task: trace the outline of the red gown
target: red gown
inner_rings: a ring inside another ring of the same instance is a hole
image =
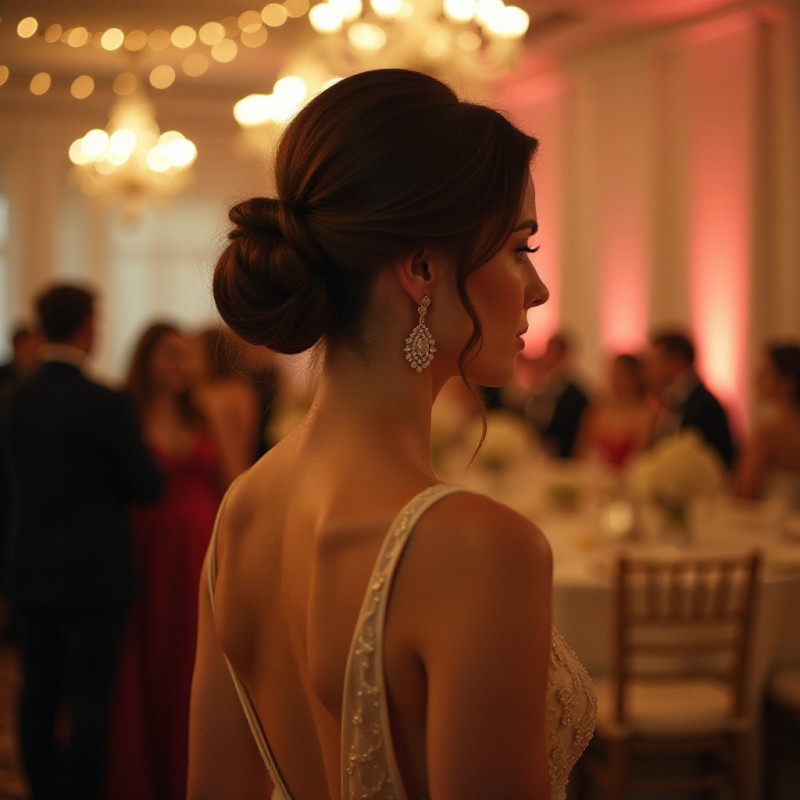
[[[178,800],[185,797],[187,766],[189,702],[196,641],[198,586],[203,562],[221,497],[217,449],[209,436],[204,434],[197,439],[190,454],[182,459],[152,450],[165,478],[164,493],[157,504],[132,508],[131,523],[142,575],[142,590],[132,604],[128,629],[121,653],[116,690],[111,710],[107,762],[107,797],[111,800]]]

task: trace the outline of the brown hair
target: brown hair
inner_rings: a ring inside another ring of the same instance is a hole
[[[217,306],[225,322],[245,340],[288,354],[304,351],[324,339],[348,338],[357,343],[363,312],[376,267],[426,246],[443,248],[455,257],[458,294],[473,322],[473,333],[461,352],[460,367],[463,378],[465,358],[480,348],[482,329],[464,284],[469,273],[498,253],[517,222],[537,141],[514,127],[504,116],[491,108],[460,101],[450,88],[430,76],[407,70],[383,69],[360,73],[340,81],[312,100],[289,125],[278,147],[276,159],[277,198],[252,198],[232,207],[229,217],[235,226],[216,266],[213,284]]]
[[[228,329],[221,326],[204,329],[199,335],[204,361],[205,375],[210,381],[234,377],[242,377],[244,372],[239,368],[240,354],[239,343]]]
[[[139,416],[143,416],[151,400],[152,390],[150,372],[152,356],[160,342],[168,335],[183,335],[175,325],[167,322],[157,322],[146,328],[140,336],[134,351],[126,382],[126,389],[131,398]],[[189,389],[181,394],[177,400],[183,421],[192,426],[204,426],[204,418],[202,413],[196,405]]]

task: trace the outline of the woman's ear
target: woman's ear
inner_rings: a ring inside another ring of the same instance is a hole
[[[398,259],[394,262],[395,273],[399,282],[408,295],[415,301],[418,305],[423,295],[430,294],[431,288],[435,282],[439,270],[437,260],[431,258],[429,252],[423,249]]]

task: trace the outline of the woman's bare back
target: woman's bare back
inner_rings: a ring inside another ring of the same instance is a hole
[[[249,691],[277,761],[296,798],[337,796],[340,782],[342,689],[351,640],[370,574],[384,537],[398,511],[423,485],[404,484],[378,487],[365,477],[360,486],[346,481],[347,466],[337,471],[342,481],[330,481],[337,470],[319,470],[329,477],[318,480],[313,464],[300,472],[291,442],[277,446],[237,482],[226,503],[217,544],[218,575],[215,596],[215,621],[220,644]],[[408,716],[423,720],[424,696],[412,687],[420,686],[419,676],[395,676],[395,659],[387,667],[389,683],[404,686],[402,708],[413,709]]]

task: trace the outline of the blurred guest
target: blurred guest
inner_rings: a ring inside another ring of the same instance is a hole
[[[635,356],[630,354],[620,354],[611,359],[609,373],[609,392],[605,398],[588,409],[585,415],[576,447],[576,455],[583,456],[596,454],[603,463],[616,468],[624,466],[629,460],[648,446],[652,438],[656,415],[654,408],[647,396],[642,362]]]
[[[40,335],[25,325],[19,325],[13,331],[11,340],[12,346],[12,356],[10,361],[0,366],[0,393],[12,382],[33,372],[39,364],[39,351],[42,341]]]
[[[0,441],[3,451],[1,479],[11,503],[9,585],[20,630],[23,676],[20,710],[21,749],[33,796],[37,800],[57,798],[92,799],[101,795],[108,708],[129,601],[136,588],[136,563],[127,514],[128,501],[157,499],[162,479],[142,440],[137,420],[127,397],[90,381],[82,369],[95,341],[94,295],[82,288],[60,284],[41,294],[36,305],[45,344],[41,347],[42,367],[15,385],[7,395],[0,420]],[[67,725],[56,726],[56,716],[63,708]]]
[[[190,342],[172,325],[158,322],[144,331],[136,346],[128,378],[128,390],[139,413],[145,439],[166,479],[163,495],[157,505],[133,508],[131,516],[135,543],[143,579],[143,591],[134,601],[121,657],[110,726],[107,793],[110,800],[167,800],[184,797],[187,763],[189,700],[197,621],[197,589],[204,555],[209,541],[222,489],[218,449],[200,410],[194,404],[191,391]]]
[[[754,428],[752,436],[737,465],[734,490],[740,495],[754,497],[779,497],[789,506],[800,510],[800,345],[787,343],[767,346],[762,353],[756,377],[757,398],[766,406],[764,416]]]
[[[279,364],[274,353],[265,347],[257,347],[240,339],[241,350],[240,355],[241,367],[243,372],[251,382],[258,394],[259,402],[259,428],[257,444],[256,459],[264,454],[271,447],[267,433],[279,394],[280,384],[280,377]]]
[[[720,456],[728,468],[732,466],[734,451],[728,420],[722,405],[701,380],[695,369],[695,348],[691,340],[683,333],[676,331],[663,331],[652,337],[649,358],[650,379],[662,406],[656,422],[655,433],[656,439],[686,428],[695,428],[703,438]]]
[[[260,398],[253,382],[242,373],[238,357],[239,346],[234,336],[228,329],[220,327],[204,330],[199,337],[204,370],[200,380],[194,390],[197,403],[203,411],[219,447],[223,480],[226,485],[254,463],[259,451],[260,423]]]
[[[564,458],[572,456],[581,419],[588,405],[588,397],[574,375],[571,361],[572,345],[570,339],[563,333],[558,333],[549,338],[544,352],[535,362],[535,385],[525,404],[523,414],[534,424],[546,449],[553,455]]]

